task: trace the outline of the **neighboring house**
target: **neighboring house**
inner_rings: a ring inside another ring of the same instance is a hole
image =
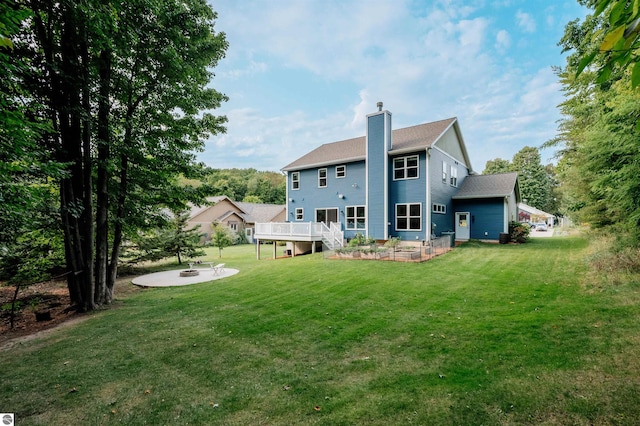
[[[207,197],[208,204],[204,206],[193,206],[190,213],[189,226],[193,226],[200,225],[200,229],[205,235],[204,240],[207,241],[211,240],[213,224],[218,223],[225,225],[239,234],[245,236],[248,242],[254,242],[253,236],[256,223],[279,222],[286,220],[286,211],[284,205],[248,203],[242,202],[235,202],[225,196]]]
[[[527,205],[523,203],[519,203],[518,207],[519,209],[519,221],[524,222],[531,222],[535,223],[544,222],[549,226],[553,226],[555,221],[555,216],[531,206]]]
[[[380,102],[378,111],[366,116],[366,136],[322,145],[284,167],[287,177],[287,220],[290,226],[256,226],[256,239],[297,241],[295,251],[306,250],[302,241],[316,249],[313,242],[322,240],[333,249],[341,239],[326,235],[339,229],[347,240],[360,233],[378,240],[387,240],[392,237],[421,244],[450,231],[458,231],[456,239],[478,238],[498,241],[500,232],[508,232],[508,221],[517,218],[516,206],[519,199],[517,175],[488,179],[474,175],[457,117],[400,129],[392,130],[391,113],[383,110]],[[488,191],[480,191],[484,184],[500,186]],[[497,200],[502,200],[501,211],[497,206]],[[308,224],[309,229],[302,228],[302,224]]]

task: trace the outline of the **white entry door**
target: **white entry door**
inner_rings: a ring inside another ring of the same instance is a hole
[[[469,216],[470,218],[469,212],[456,212],[455,238],[458,240],[468,240],[470,237],[470,225]]]

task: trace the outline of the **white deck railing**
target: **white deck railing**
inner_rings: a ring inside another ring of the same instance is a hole
[[[319,240],[322,238],[323,230],[323,224],[318,222],[273,222],[269,223],[255,223],[255,238],[262,239],[283,239],[290,237],[305,238]]]
[[[254,238],[262,240],[285,240],[308,241],[323,241],[332,249],[343,246],[343,234],[340,223],[331,223],[329,227],[321,222],[273,222],[271,223],[256,223],[255,226]]]

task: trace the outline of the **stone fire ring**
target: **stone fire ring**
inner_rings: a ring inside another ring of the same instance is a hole
[[[199,271],[195,270],[185,270],[180,272],[180,277],[192,277],[197,276],[199,275]]]

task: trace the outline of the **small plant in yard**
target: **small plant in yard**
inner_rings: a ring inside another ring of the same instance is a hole
[[[525,243],[529,239],[529,235],[531,230],[529,226],[525,224],[518,222],[513,221],[509,223],[509,232],[511,241],[519,243]]]
[[[363,246],[371,245],[376,243],[376,239],[369,237],[367,237],[363,234],[358,233],[350,240],[348,244],[350,247]]]
[[[400,244],[402,240],[398,237],[391,237],[385,242],[384,246],[389,248],[392,250],[396,250]]]

